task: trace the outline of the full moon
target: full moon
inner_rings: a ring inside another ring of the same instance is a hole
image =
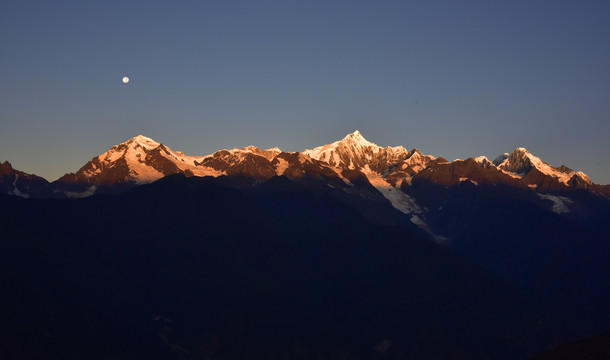
[[[122,81],[124,82],[122,83],[126,83],[125,84],[129,82],[130,80],[126,75],[125,77],[123,77]]]

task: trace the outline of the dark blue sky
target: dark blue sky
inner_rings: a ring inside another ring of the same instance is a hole
[[[369,140],[383,146],[400,145],[451,159],[485,155],[491,158],[522,145],[553,166],[564,165],[586,172],[595,182],[610,184],[610,2],[604,1],[128,1],[1,1],[0,5],[0,160],[10,160],[16,168],[52,179],[76,169],[111,146],[141,133],[191,155],[204,155],[219,149],[252,145],[298,151],[329,143],[357,129]],[[127,86],[120,81],[125,74],[132,79]]]

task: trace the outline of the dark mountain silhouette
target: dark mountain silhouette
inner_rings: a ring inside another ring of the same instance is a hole
[[[510,280],[529,292],[539,297],[555,309],[581,325],[586,334],[592,335],[610,328],[610,272],[610,234],[607,227],[610,222],[610,202],[586,192],[572,194],[573,202],[583,205],[581,209],[559,214],[551,210],[557,205],[551,200],[541,197],[538,193],[500,184],[476,185],[467,180],[456,186],[442,186],[419,178],[406,190],[424,206],[437,211],[428,213],[427,221],[439,234],[446,235],[448,240],[443,244],[469,257],[486,268]]]
[[[515,359],[535,354],[564,338],[565,325],[531,296],[452,251],[414,234],[407,227],[375,224],[322,188],[277,176],[257,187],[224,186],[222,178],[187,178],[177,174],[131,190],[119,196],[96,196],[78,200],[30,200],[4,196],[0,198],[2,286],[0,331],[3,335],[0,356],[5,359],[62,358],[291,359],[329,358],[364,359],[378,358]]]

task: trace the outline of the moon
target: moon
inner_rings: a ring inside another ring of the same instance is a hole
[[[124,76],[122,79],[123,83],[127,84],[130,80],[127,76]]]

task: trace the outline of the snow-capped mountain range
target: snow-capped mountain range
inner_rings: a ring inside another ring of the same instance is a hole
[[[284,152],[278,148],[262,150],[253,146],[228,150],[224,149],[206,156],[188,156],[150,138],[139,135],[121,144],[111,147],[107,152],[95,157],[74,173],[70,173],[51,183],[39,177],[14,170],[7,161],[0,165],[0,190],[4,193],[25,197],[82,197],[103,193],[116,193],[135,186],[152,182],[169,175],[180,173],[186,176],[241,177],[260,181],[283,175],[290,179],[322,179],[329,187],[371,198],[386,199],[398,210],[411,216],[411,221],[425,229],[425,211],[411,194],[410,187],[414,184],[424,182],[445,186],[459,186],[466,182],[476,186],[501,184],[541,194],[541,198],[553,201],[554,212],[568,212],[570,200],[564,200],[571,192],[584,190],[601,197],[610,197],[610,186],[593,184],[585,173],[574,171],[564,166],[554,167],[520,147],[491,161],[484,156],[448,162],[445,158],[422,154],[418,149],[407,150],[403,146],[382,147],[365,139],[358,130],[338,141],[301,152]]]
[[[170,148],[150,138],[139,135],[121,144],[113,146],[106,152],[94,158],[74,173],[68,173],[50,185],[55,193],[67,192],[69,196],[78,197],[91,195],[100,189],[120,185],[136,185],[148,183],[172,174],[181,173],[187,176],[203,176],[240,175],[263,179],[282,175],[290,177],[304,176],[303,165],[309,163],[322,173],[335,174],[348,185],[349,181],[342,173],[347,170],[359,172],[365,175],[374,186],[400,188],[422,178],[447,185],[454,185],[467,179],[477,184],[499,182],[532,188],[542,192],[560,192],[575,189],[586,189],[607,195],[607,187],[593,184],[586,174],[574,171],[565,166],[553,167],[521,147],[500,156],[492,162],[483,156],[450,162],[443,158],[423,154],[415,148],[409,151],[402,146],[382,147],[365,139],[358,130],[338,141],[298,153],[283,152],[278,148],[262,150],[252,145],[241,149],[223,150],[204,156],[190,156]],[[2,180],[3,192],[26,197],[32,192],[24,179],[34,176],[13,170],[9,163],[5,162],[2,166]],[[36,177],[37,187],[44,179]]]

